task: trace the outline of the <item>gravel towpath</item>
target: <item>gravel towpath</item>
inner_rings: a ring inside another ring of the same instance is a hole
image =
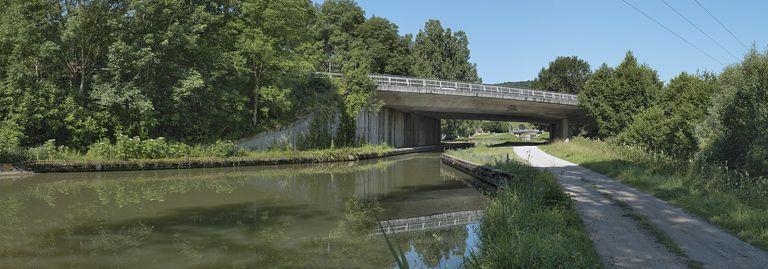
[[[550,155],[534,146],[523,146],[513,148],[515,153],[535,167],[546,170],[556,175],[561,185],[572,197],[605,267],[610,268],[686,268],[691,260],[706,268],[768,268],[768,253],[745,242],[709,223],[651,195],[646,194],[606,176]],[[664,232],[687,255],[688,259],[676,255],[668,250],[647,230],[640,228],[636,219],[632,218],[616,201],[623,202],[635,212],[643,215],[655,226]]]

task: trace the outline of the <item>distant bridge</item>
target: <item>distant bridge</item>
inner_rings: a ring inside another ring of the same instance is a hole
[[[461,119],[484,120],[521,121],[551,125],[551,138],[564,138],[569,136],[569,120],[580,121],[584,114],[578,109],[579,101],[577,95],[562,93],[506,87],[486,84],[400,76],[372,74],[368,76],[378,85],[377,98],[384,102],[384,108],[376,112],[362,113],[357,122],[357,134],[360,139],[372,144],[385,143],[395,147],[418,146],[440,143],[440,119]],[[341,78],[343,74],[333,73],[319,73],[334,78]]]
[[[411,218],[400,219],[380,221],[381,226],[386,234],[393,234],[409,232],[426,231],[443,229],[455,226],[464,225],[479,222],[483,215],[483,210],[477,210],[475,211],[467,211],[444,213],[427,216],[422,216]],[[377,227],[371,235],[381,235],[381,230]]]

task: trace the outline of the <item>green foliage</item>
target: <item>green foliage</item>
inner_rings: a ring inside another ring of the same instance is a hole
[[[24,135],[20,130],[20,126],[11,120],[5,120],[0,122],[0,163],[16,163],[27,159],[28,157],[25,151],[21,149],[20,145]]]
[[[734,168],[742,169],[756,176],[768,176],[768,135],[768,79],[768,53],[759,53],[753,48],[741,63],[729,67],[721,74],[720,79],[722,91],[716,97],[705,121],[699,129],[699,134],[705,147],[705,155],[714,162]]]
[[[627,52],[626,57],[618,67],[612,68],[604,64],[593,73],[587,81],[583,89],[579,94],[579,105],[586,113],[593,123],[590,130],[592,135],[603,138],[616,135],[632,123],[635,115],[653,105],[660,91],[662,84],[654,70],[645,65],[640,65],[631,52]]]
[[[458,31],[454,32],[449,28],[443,28],[439,20],[429,20],[425,25],[423,30],[420,30],[414,41],[412,49],[415,63],[413,64],[412,71],[413,75],[420,77],[454,80],[470,82],[480,82],[480,78],[477,74],[476,65],[470,62],[469,63],[470,53],[468,46],[468,39],[466,35],[463,31]]]
[[[382,213],[383,213],[383,209],[377,201],[369,202],[360,201],[357,197],[353,196],[345,202],[344,217],[343,223],[346,230],[352,232],[352,234],[360,236],[366,236],[375,228],[378,223],[376,217]]]
[[[633,122],[618,136],[620,141],[626,144],[639,145],[651,151],[659,152],[685,159],[692,157],[699,149],[699,143],[695,133],[696,126],[703,120],[712,95],[716,91],[717,85],[716,77],[710,74],[705,74],[697,76],[683,73],[671,80],[669,84],[664,87],[655,105],[635,115]]]
[[[63,146],[57,146],[54,140],[50,140],[40,146],[28,149],[28,154],[32,160],[125,160],[158,159],[186,158],[197,157],[216,157],[220,158],[240,156],[244,156],[247,153],[235,146],[232,142],[224,141],[219,141],[207,146],[199,145],[193,146],[177,142],[169,142],[164,138],[146,139],[142,139],[138,137],[129,137],[119,134],[114,144],[107,140],[102,140],[89,146],[87,151],[84,155],[79,151]]]
[[[119,134],[143,139],[161,137],[192,144],[208,144],[220,139],[236,139],[258,132],[277,129],[301,117],[330,106],[338,108],[353,121],[361,109],[375,109],[376,105],[368,73],[411,75],[417,70],[440,66],[428,76],[478,81],[474,64],[469,63],[468,41],[464,33],[444,30],[437,21],[430,21],[415,43],[411,35],[399,36],[397,25],[381,17],[366,18],[364,11],[352,0],[330,0],[318,5],[306,0],[164,1],[118,0],[71,1],[8,0],[0,14],[0,119],[13,119],[25,139],[19,140],[24,147],[39,145],[53,138],[60,145],[83,151],[101,139],[116,140]],[[310,76],[314,70],[326,70],[349,75],[339,86]],[[351,145],[354,139],[345,138],[342,144]],[[415,57],[415,50],[431,53]]]
[[[468,137],[475,133],[476,123],[477,122],[468,120],[442,119],[441,122],[441,132],[446,135],[454,138],[461,137]]]
[[[550,62],[548,68],[542,68],[532,85],[534,89],[556,92],[561,92],[577,94],[583,89],[585,84],[591,73],[590,66],[586,61],[574,56],[567,57],[561,56]]]
[[[479,248],[476,254],[467,260],[467,267],[473,268],[599,268],[600,261],[595,251],[572,201],[562,190],[552,174],[531,167],[518,160],[510,148],[495,148],[477,147],[472,149],[448,152],[448,154],[473,162],[494,167],[515,175],[515,179],[493,195],[480,225]]]
[[[11,149],[18,148],[21,144],[21,139],[23,138],[23,134],[20,129],[20,126],[14,122],[10,120],[5,120],[0,123],[0,151],[10,150]]]

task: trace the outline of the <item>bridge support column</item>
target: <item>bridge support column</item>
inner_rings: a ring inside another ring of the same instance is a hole
[[[570,128],[568,119],[561,119],[560,121],[551,125],[550,130],[550,140],[553,141],[559,139],[565,139],[569,137],[570,137]]]
[[[569,122],[567,118],[561,120],[559,126],[559,138],[562,139],[566,139],[570,137],[570,132],[569,134],[570,129]]]

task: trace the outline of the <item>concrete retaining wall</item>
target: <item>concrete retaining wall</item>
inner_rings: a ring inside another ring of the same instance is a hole
[[[404,147],[414,147],[440,144],[440,120],[413,113],[404,112],[384,107],[375,112],[363,111],[359,114],[356,124],[356,135],[361,142],[375,145],[384,144],[397,148]],[[277,131],[261,133],[252,137],[242,139],[236,142],[238,146],[246,149],[263,150],[271,148],[295,148],[302,138],[309,133],[315,116],[311,115],[298,120],[293,124]],[[329,124],[330,135],[335,136],[339,124],[337,116],[336,121]]]

